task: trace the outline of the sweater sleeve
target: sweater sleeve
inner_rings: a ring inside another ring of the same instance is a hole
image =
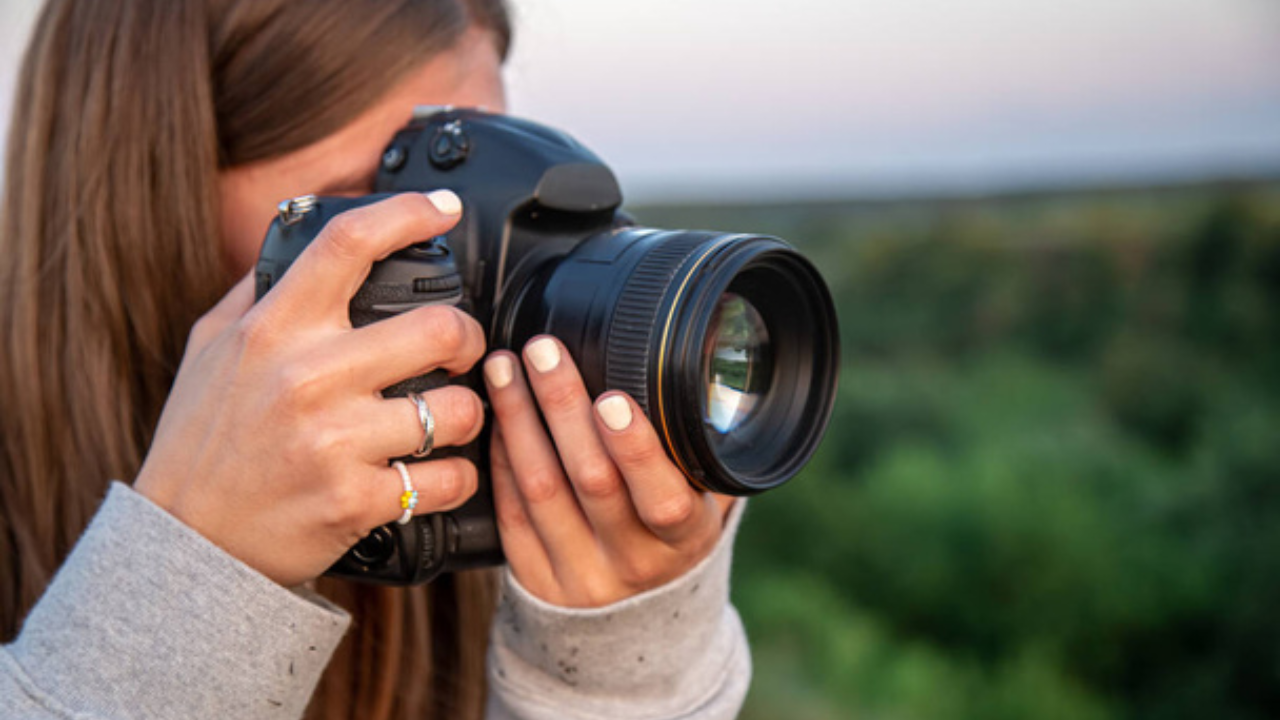
[[[490,694],[487,711],[488,720],[515,718],[530,720],[586,718],[707,720],[736,717],[750,684],[751,661],[744,628],[728,597],[732,545],[746,502],[740,499],[730,513],[722,537],[712,553],[688,573],[661,587],[602,608],[570,609],[547,604],[525,590],[507,569],[504,573],[499,609],[494,624],[488,662]]]
[[[43,718],[296,718],[302,716],[321,673],[350,622],[347,614],[311,592],[286,590],[229,555],[130,488],[116,482],[103,505],[11,645],[0,648],[0,707],[16,711],[4,717]]]

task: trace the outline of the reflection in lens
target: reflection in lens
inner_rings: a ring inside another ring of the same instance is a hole
[[[727,291],[721,296],[710,321],[703,349],[704,377],[704,421],[721,434],[728,433],[741,425],[750,415],[769,388],[772,366],[772,356],[767,329],[757,310],[739,295]]]

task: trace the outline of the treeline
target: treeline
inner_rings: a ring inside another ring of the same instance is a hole
[[[752,637],[757,669],[747,716],[753,718],[1228,718],[1274,718],[1280,703],[1280,185],[1236,185],[944,201],[763,207],[647,208],[636,212],[647,224],[763,232],[786,237],[819,262],[838,300],[844,360],[839,400],[827,441],[810,468],[788,486],[753,500],[737,553],[735,597]]]

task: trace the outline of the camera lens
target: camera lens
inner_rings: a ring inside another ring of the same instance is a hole
[[[712,431],[726,436],[743,423],[764,398],[771,382],[772,358],[768,331],[758,311],[747,301],[735,293],[727,292],[722,295],[713,312],[703,351],[703,392],[704,420]]]
[[[537,333],[550,333],[563,340],[576,360],[591,395],[619,389],[634,397],[648,415],[673,460],[697,487],[724,493],[747,496],[779,485],[795,475],[816,449],[831,413],[838,370],[838,342],[834,306],[817,269],[785,242],[771,237],[627,227],[589,237],[561,259],[547,261],[520,290],[509,295],[495,325],[497,343],[517,347]]]

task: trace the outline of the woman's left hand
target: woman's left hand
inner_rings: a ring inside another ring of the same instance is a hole
[[[570,607],[601,607],[666,583],[684,573],[709,554],[719,538],[731,498],[695,490],[667,456],[654,429],[636,403],[623,393],[607,392],[593,404],[577,370],[562,343],[546,335],[532,340],[524,349],[524,363],[507,351],[492,354],[483,368],[495,418],[491,454],[491,469],[499,528],[506,557],[517,580],[534,595],[550,603]]]

